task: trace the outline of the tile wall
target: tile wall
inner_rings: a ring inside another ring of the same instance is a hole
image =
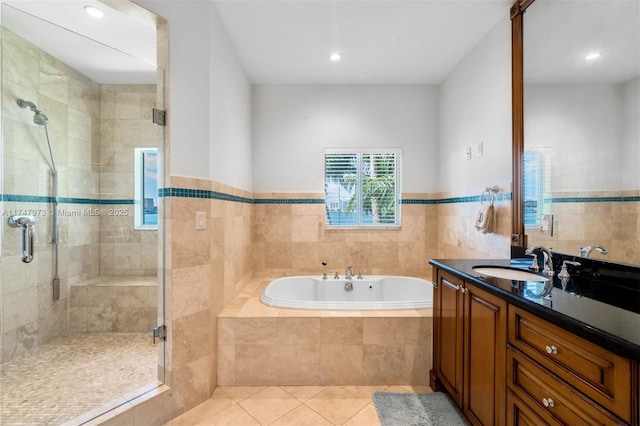
[[[169,196],[164,199],[166,227],[165,240],[169,250],[166,254],[165,294],[168,302],[166,314],[168,329],[167,368],[166,375],[167,381],[175,392],[173,400],[174,410],[179,413],[188,410],[209,397],[216,385],[216,344],[217,316],[223,309],[226,302],[230,301],[251,278],[251,217],[252,203],[241,200],[250,200],[251,194],[206,180],[171,176],[171,189],[175,196]],[[196,230],[195,217],[197,212],[203,212],[207,218],[205,230]],[[218,194],[224,194],[227,200],[215,198]],[[230,197],[241,201],[228,201]]]
[[[640,191],[601,191],[597,192],[557,193],[552,195],[551,212],[554,216],[554,236],[546,235],[535,229],[527,229],[529,241],[552,247],[557,252],[577,255],[580,247],[596,243],[603,246],[611,253],[607,255],[602,255],[595,251],[589,256],[594,258],[632,264],[640,264]]]
[[[499,183],[494,205],[494,225],[493,232],[484,234],[475,228],[475,219],[480,207],[479,195],[484,191],[484,187],[473,188],[466,191],[451,193],[441,193],[438,197],[440,201],[437,208],[437,216],[438,220],[437,237],[438,246],[437,257],[452,259],[461,258],[510,258],[511,214],[511,188],[510,183]],[[485,204],[489,202],[486,195],[483,200]]]
[[[288,275],[318,274],[322,269],[322,260],[341,272],[349,264],[364,273],[406,275],[430,278],[429,258],[438,257],[439,214],[447,212],[445,219],[455,223],[470,236],[456,241],[457,248],[474,242],[475,248],[482,247],[486,252],[475,256],[497,257],[509,255],[510,216],[509,201],[497,202],[499,235],[490,234],[479,236],[465,230],[472,227],[478,204],[478,193],[450,201],[456,206],[440,205],[435,194],[403,194],[402,225],[401,229],[332,231],[324,229],[325,204],[317,202],[323,198],[323,193],[284,193],[254,194],[207,180],[172,176],[163,196],[166,215],[166,272],[165,279],[169,333],[167,367],[167,381],[174,392],[175,412],[180,413],[205,400],[219,382],[230,379],[217,376],[218,354],[217,318],[253,277],[259,278]],[[385,324],[390,325],[398,319],[367,319],[368,333],[364,331],[365,319],[359,318],[351,325],[362,332],[347,344],[363,351],[366,344],[374,345],[377,338],[371,330]],[[196,230],[195,217],[197,212],[204,212],[207,218],[206,230]],[[238,381],[247,384],[253,379],[247,376]],[[373,382],[363,375],[356,382]],[[277,320],[274,328],[269,331],[272,335],[279,327]],[[504,245],[505,255],[495,245]],[[365,371],[363,363],[355,371]],[[327,330],[333,325],[326,319]]]
[[[19,230],[8,226],[3,219],[2,269],[5,286],[3,290],[3,361],[30,350],[64,333],[68,328],[68,284],[98,275],[99,250],[99,218],[85,213],[98,207],[93,201],[98,198],[99,130],[99,88],[97,84],[3,27],[2,31],[3,123],[3,177],[4,216],[24,213],[36,216],[36,258],[31,264],[22,263],[19,254]],[[59,178],[59,195],[62,201],[58,209],[60,220],[60,261],[61,297],[57,302],[52,299],[52,208],[52,175],[46,136],[44,128],[33,123],[33,114],[30,110],[18,108],[16,102],[20,97],[36,104],[49,118],[48,130]]]
[[[431,344],[432,314],[431,309],[396,311],[319,311],[280,309],[262,305],[259,300],[261,292],[271,279],[257,278],[251,281],[234,301],[218,316],[218,386],[292,385],[309,386],[356,385],[427,385],[431,366]]]
[[[133,224],[133,147],[157,146],[161,129],[151,124],[150,115],[157,95],[155,85],[135,85],[101,86],[3,27],[3,103],[3,216],[24,213],[36,216],[36,257],[31,264],[20,261],[19,229],[9,228],[3,220],[2,265],[4,278],[3,361],[31,350],[69,331],[69,287],[100,275],[157,275],[157,231],[135,231]],[[18,97],[34,102],[50,119],[47,128],[58,173],[59,259],[59,276],[61,280],[61,298],[57,302],[52,299],[53,260],[52,177],[46,134],[43,127],[33,123],[33,113],[16,105]]]
[[[324,199],[324,193],[272,193],[268,194],[257,194],[252,227],[253,243],[253,262],[256,276],[271,276],[317,274],[322,271],[322,261],[327,262],[329,269],[338,271],[342,276],[347,266],[353,266],[356,271],[365,274],[407,275],[428,278],[431,273],[428,259],[437,256],[437,208],[432,194],[403,194],[401,228],[373,230],[369,229],[337,230],[326,229],[324,225],[326,213],[324,202],[310,203]]]
[[[161,137],[159,133],[162,129],[151,122],[152,108],[156,107],[157,102],[156,85],[100,85],[100,192],[101,200],[132,200],[134,196],[134,148],[156,147]],[[100,276],[127,275],[157,275],[157,230],[134,230],[134,213],[132,204],[103,205],[108,213],[100,217]]]

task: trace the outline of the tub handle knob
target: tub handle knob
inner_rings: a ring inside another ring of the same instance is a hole
[[[337,271],[333,270],[329,272],[334,273],[334,275],[333,279],[337,279],[336,280],[340,279],[339,275],[338,275]]]

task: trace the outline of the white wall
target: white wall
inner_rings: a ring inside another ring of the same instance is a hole
[[[257,192],[322,192],[324,188],[324,148],[371,147],[403,147],[403,192],[437,192],[437,89],[431,86],[413,85],[402,86],[368,85],[314,85],[310,86],[254,86],[252,115],[253,157],[253,189]]]
[[[525,149],[532,147],[551,147],[551,191],[613,190],[623,188],[621,168],[624,156],[623,143],[623,86],[618,84],[527,84],[525,88]],[[637,114],[634,119],[637,124]]]
[[[136,0],[140,5],[168,20],[170,40],[170,77],[169,88],[171,101],[169,115],[171,136],[170,159],[170,174],[210,179],[247,190],[251,190],[250,85],[229,41],[212,2],[193,0]]]
[[[440,107],[439,112],[439,191],[448,192],[493,185],[503,182],[511,181],[511,155],[512,151],[511,116],[511,29],[509,19],[505,16],[474,48],[439,86]],[[476,145],[483,141],[484,153],[482,157],[476,157]],[[473,148],[472,160],[466,160],[465,149],[468,145]]]
[[[623,138],[622,173],[621,179],[622,183],[622,189],[640,189],[640,120],[637,118],[640,117],[640,76],[623,84]]]

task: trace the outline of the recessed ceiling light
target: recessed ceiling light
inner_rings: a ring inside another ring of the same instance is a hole
[[[104,13],[99,9],[93,6],[84,6],[84,11],[90,16],[94,18],[99,19],[103,17]]]
[[[585,56],[585,60],[594,60],[600,57],[601,55],[601,53],[599,52],[591,52]]]
[[[337,52],[333,52],[335,53],[331,53],[331,54],[329,57],[330,60],[334,62],[337,62],[341,60],[341,54]]]

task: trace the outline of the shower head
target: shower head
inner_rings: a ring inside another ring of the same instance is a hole
[[[40,125],[44,125],[48,124],[48,119],[41,111],[37,110],[35,113],[33,120],[35,124]]]
[[[46,125],[48,122],[48,118],[39,110],[38,110],[36,105],[30,101],[26,101],[22,99],[18,99],[16,104],[22,108],[30,108],[33,113],[35,114],[33,120],[35,124],[40,125]]]

